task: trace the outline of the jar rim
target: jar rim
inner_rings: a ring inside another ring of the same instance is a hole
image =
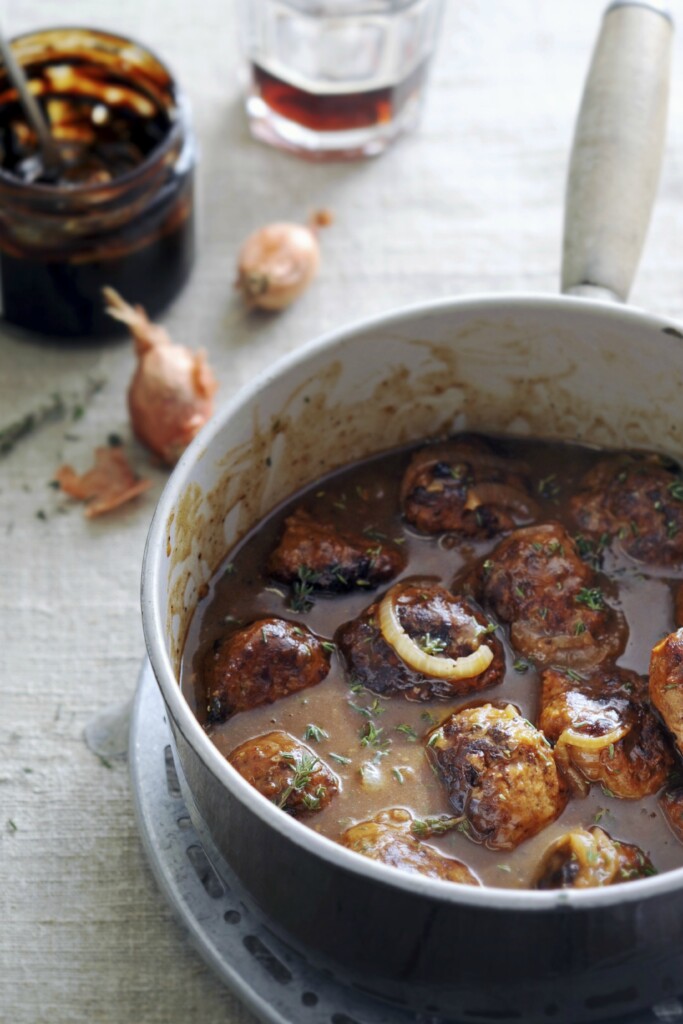
[[[79,25],[57,25],[21,33],[10,38],[10,45],[34,37],[63,32],[79,32],[91,37],[105,38],[134,46],[153,60],[168,77],[169,89],[174,105],[166,111],[169,121],[168,130],[163,140],[154,146],[139,164],[108,182],[82,183],[65,186],[23,181],[0,166],[0,182],[3,187],[44,198],[54,198],[59,195],[74,196],[95,196],[105,193],[115,187],[133,184],[170,151],[179,140],[183,129],[189,127],[190,108],[188,99],[167,63],[159,57],[156,51],[132,37],[108,30]]]

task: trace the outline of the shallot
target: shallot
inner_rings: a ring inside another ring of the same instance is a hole
[[[317,273],[320,262],[320,250],[317,238],[317,228],[331,223],[331,215],[326,211],[321,211],[313,215],[308,225],[286,222],[276,222],[261,228],[248,237],[241,247],[238,259],[238,272],[236,286],[249,306],[272,311],[283,310],[303,293]]]
[[[86,502],[85,515],[90,518],[98,516],[116,508],[145,491],[152,485],[152,481],[138,478],[131,468],[122,449],[118,447],[99,447],[95,451],[95,462],[92,468],[79,476],[70,465],[63,465],[55,472],[55,479],[63,491],[71,497]]]
[[[203,350],[194,351],[173,342],[164,328],[151,322],[141,306],[131,306],[110,287],[103,290],[107,313],[127,326],[133,335],[138,364],[128,389],[128,403],[132,427],[139,440],[169,465],[173,465],[213,412],[213,397],[218,385]]]

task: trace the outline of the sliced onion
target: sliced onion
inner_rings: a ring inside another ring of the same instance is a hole
[[[447,680],[471,678],[480,674],[487,669],[493,659],[493,653],[487,645],[480,645],[472,654],[454,659],[430,655],[423,651],[415,641],[404,631],[398,616],[390,590],[381,601],[378,610],[378,620],[383,637],[403,661],[412,668],[424,675]]]
[[[603,831],[596,828],[595,832],[585,832],[581,829],[570,832],[567,838],[570,849],[580,866],[581,872],[575,883],[576,888],[581,888],[608,884],[615,877],[618,867],[618,860],[616,848]]]
[[[538,514],[538,507],[534,501],[517,488],[506,484],[493,482],[484,482],[475,485],[469,489],[466,501],[464,506],[465,510],[474,510],[483,505],[496,505],[505,508],[510,508],[519,515],[528,518],[532,518]]]
[[[598,751],[618,742],[630,731],[630,725],[622,723],[601,736],[587,736],[570,727],[566,728],[560,735],[556,745],[566,745],[586,752]]]

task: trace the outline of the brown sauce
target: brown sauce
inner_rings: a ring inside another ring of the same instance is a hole
[[[305,740],[341,778],[341,790],[326,809],[307,817],[304,824],[335,840],[351,824],[368,819],[384,808],[406,807],[418,818],[454,813],[443,788],[428,764],[421,737],[460,706],[489,702],[514,705],[533,723],[538,713],[538,673],[510,647],[507,627],[499,627],[506,647],[505,681],[476,697],[415,703],[398,696],[383,698],[352,687],[336,653],[328,676],[321,684],[262,707],[239,713],[218,726],[208,724],[201,664],[206,651],[227,629],[270,615],[302,623],[322,638],[331,640],[340,625],[354,618],[387,588],[340,595],[313,594],[313,607],[304,614],[291,611],[289,588],[269,577],[264,568],[281,535],[284,518],[302,505],[320,520],[335,522],[338,527],[398,539],[407,554],[407,566],[398,578],[413,576],[430,577],[447,587],[496,547],[502,537],[477,542],[447,534],[435,537],[417,533],[401,516],[399,497],[400,481],[414,449],[389,452],[349,467],[311,485],[269,515],[230,554],[216,574],[190,625],[181,672],[181,685],[188,702],[219,750],[226,755],[247,739],[279,728],[303,740],[311,723],[328,733],[318,742]],[[489,850],[455,831],[428,841],[463,862],[488,886],[528,887],[544,851],[558,837],[577,825],[586,828],[597,822],[614,838],[640,846],[660,872],[683,866],[683,848],[669,828],[655,796],[638,801],[618,800],[594,784],[587,798],[571,800],[556,822],[512,851]],[[683,579],[683,570],[652,567],[632,560],[615,544],[605,552],[600,582],[613,605],[623,610],[629,635],[618,665],[646,675],[652,646],[674,628],[673,588]],[[500,452],[528,463],[540,513],[536,521],[560,520],[574,536],[579,531],[566,510],[565,499],[576,491],[579,479],[606,453],[575,445],[506,439],[495,441]],[[388,744],[386,756],[377,757],[375,749],[361,745],[360,738],[373,705],[382,709],[372,717]],[[362,772],[379,772],[380,786],[361,785]]]

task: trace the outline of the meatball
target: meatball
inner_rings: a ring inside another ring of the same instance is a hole
[[[542,675],[541,708],[538,725],[555,747],[555,761],[574,789],[585,795],[592,783],[599,783],[614,796],[625,799],[639,799],[657,792],[666,782],[673,760],[668,740],[645,699],[645,682],[635,673],[620,669],[602,670],[582,679],[574,672],[571,679],[560,670],[548,669]]]
[[[330,767],[307,746],[284,731],[274,731],[248,740],[237,747],[228,756],[229,763],[260,793],[280,808],[297,817],[319,811],[328,805],[339,789],[339,780]]]
[[[468,885],[480,885],[479,881],[466,865],[456,859],[445,855],[433,847],[418,840],[411,830],[414,820],[410,812],[404,809],[397,808],[383,811],[370,820],[359,823],[347,829],[339,839],[341,844],[365,856],[401,870]]]
[[[560,814],[566,803],[565,787],[556,767],[551,747],[542,734],[509,704],[505,709],[486,704],[457,711],[429,735],[427,749],[437,774],[445,787],[456,814],[463,816],[466,835],[492,849],[511,849],[538,833]]]
[[[622,649],[625,638],[625,627],[622,616],[609,607],[598,584],[599,577],[580,557],[574,542],[563,526],[557,523],[548,523],[519,529],[500,542],[478,571],[473,584],[476,591],[503,622],[510,623],[510,640],[518,652],[540,664],[554,663],[581,669],[599,664],[616,656]]]
[[[660,805],[666,819],[671,829],[678,840],[683,844],[683,786],[677,786],[679,787],[667,789],[660,798]]]
[[[569,501],[572,514],[582,530],[618,539],[623,549],[635,559],[652,564],[666,565],[683,561],[683,480],[677,467],[653,453],[642,455],[625,455],[601,461],[588,472],[581,482],[579,492]]]
[[[220,722],[235,713],[273,702],[281,697],[318,684],[325,678],[329,671],[329,655],[321,641],[305,627],[277,618],[268,618],[259,620],[216,641],[205,657],[203,667],[207,699],[207,716],[209,722]]]
[[[432,582],[406,581],[394,585],[380,603],[374,603],[356,619],[340,627],[336,640],[350,675],[369,689],[383,695],[403,694],[407,699],[418,701],[439,698],[445,699],[470,693],[499,683],[504,676],[505,666],[503,646],[486,618],[472,601],[452,594],[445,588]],[[420,671],[421,655],[431,655],[433,670],[441,669],[434,659],[456,659],[470,655],[485,645],[494,654],[489,664],[477,674],[461,678],[443,678]],[[387,640],[380,625],[380,606],[385,601],[391,601],[398,621],[400,635],[410,638],[410,647],[415,659],[414,666],[407,663]]]
[[[268,569],[272,576],[286,583],[298,585],[303,581],[313,589],[332,592],[344,592],[359,586],[375,586],[396,576],[405,567],[405,555],[396,545],[340,530],[332,524],[319,522],[304,509],[299,509],[285,520],[285,529],[280,543],[270,557]]]
[[[683,629],[679,629],[667,637],[654,647],[651,655],[649,683],[650,699],[662,717],[668,729],[673,735],[679,750],[683,753]]]
[[[401,499],[405,518],[424,533],[456,532],[471,537],[486,538],[533,519],[539,510],[530,495],[526,467],[494,453],[488,444],[476,437],[463,437],[444,443],[434,444],[416,453],[409,464],[402,480]]]
[[[649,858],[637,846],[614,840],[601,828],[594,826],[589,829],[578,828],[567,833],[554,842],[545,853],[532,885],[535,889],[589,888],[609,885],[657,874]]]

